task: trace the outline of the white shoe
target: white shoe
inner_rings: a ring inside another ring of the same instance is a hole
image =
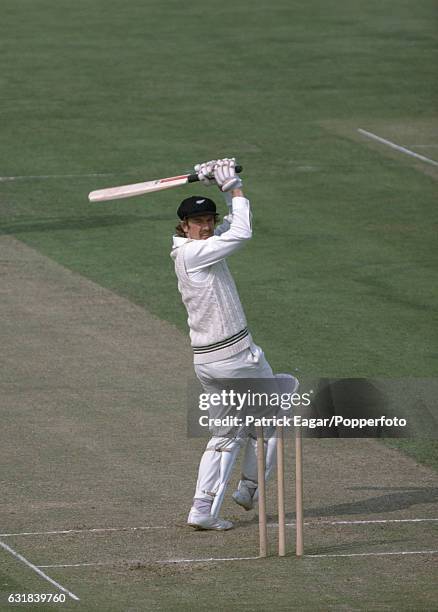
[[[238,486],[238,488],[232,495],[233,500],[239,505],[248,511],[254,508],[254,497],[256,490],[255,488],[249,488],[245,483],[241,481]]]
[[[194,509],[191,509],[188,517],[187,524],[192,527],[199,530],[228,530],[233,528],[234,526],[232,522],[214,517],[210,514],[205,514],[201,513]]]

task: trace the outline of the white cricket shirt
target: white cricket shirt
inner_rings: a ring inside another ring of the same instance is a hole
[[[226,216],[223,223],[217,227],[213,236],[205,240],[195,240],[174,236],[171,256],[175,263],[175,269],[178,279],[178,287],[188,314],[188,322],[195,363],[210,363],[234,355],[250,346],[252,339],[247,327],[246,319],[234,281],[224,259],[238,250],[252,237],[250,203],[245,197],[226,198],[230,209],[230,214]]]

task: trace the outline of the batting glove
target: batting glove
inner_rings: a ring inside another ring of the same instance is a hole
[[[230,191],[234,189],[238,189],[242,187],[242,181],[235,171],[235,158],[225,158],[217,161],[217,162],[214,168],[214,177],[221,191],[226,192]]]
[[[218,160],[212,160],[210,161],[201,163],[194,166],[194,169],[198,176],[199,181],[206,186],[212,185],[216,183],[214,176],[214,168]]]

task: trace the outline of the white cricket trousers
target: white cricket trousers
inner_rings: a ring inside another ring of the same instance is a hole
[[[242,466],[242,480],[248,480],[257,483],[257,469],[256,440],[251,437],[230,437],[230,433],[220,430],[220,435],[212,429],[213,436],[209,441],[200,462],[196,487],[194,498],[212,502],[218,492],[225,488],[231,475],[233,465],[241,448],[245,446],[245,453]],[[261,348],[253,343],[249,348],[229,358],[211,363],[194,365],[195,371],[205,393],[220,393],[222,387],[217,379],[250,378],[270,378],[274,376],[271,367],[265,357]],[[266,459],[266,474],[270,473],[275,457],[275,444],[272,444],[272,452],[267,452]],[[216,407],[213,417],[220,418],[226,414],[226,407],[221,415],[221,409]],[[274,435],[272,442],[276,441]]]

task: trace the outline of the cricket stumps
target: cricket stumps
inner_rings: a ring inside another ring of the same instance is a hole
[[[257,455],[258,477],[258,505],[259,527],[259,557],[267,557],[268,553],[266,502],[265,455],[265,449],[263,427],[257,427]],[[278,556],[286,556],[286,525],[285,502],[285,475],[284,464],[285,454],[284,431],[282,427],[278,427],[276,435],[278,436],[277,445],[277,495],[278,517]],[[295,430],[295,488],[296,510],[296,555],[299,559],[304,553],[303,516],[303,476],[302,453],[302,438],[301,431],[298,426]]]

